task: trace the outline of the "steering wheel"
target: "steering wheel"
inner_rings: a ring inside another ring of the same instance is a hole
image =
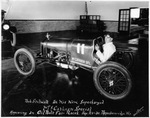
[[[100,45],[104,44],[104,39],[100,36],[96,38],[96,40],[99,46]]]
[[[96,42],[99,46],[101,51],[103,51],[102,46],[104,43],[104,41],[102,37],[100,36],[96,38]]]

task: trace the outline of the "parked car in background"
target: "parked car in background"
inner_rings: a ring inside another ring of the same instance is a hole
[[[12,55],[13,51],[13,50],[12,48],[16,46],[16,34],[17,30],[15,26],[11,26],[9,21],[5,20],[5,13],[6,13],[3,9],[1,12],[1,29],[2,27],[1,32],[1,36],[2,50],[2,57],[8,57]]]
[[[15,26],[11,26],[9,21],[5,20],[5,13],[7,13],[3,10],[1,11],[2,13],[2,17],[1,15],[2,18],[1,19],[2,23],[1,21],[2,33],[2,37],[1,35],[2,41],[10,40],[9,41],[11,42],[11,46],[15,46],[16,44],[16,34],[17,30]]]

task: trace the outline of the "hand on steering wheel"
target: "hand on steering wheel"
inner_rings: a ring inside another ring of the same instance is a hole
[[[95,50],[98,51],[99,49],[99,45],[97,43],[95,46]]]

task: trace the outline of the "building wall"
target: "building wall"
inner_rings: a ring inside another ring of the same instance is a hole
[[[76,30],[77,26],[79,26],[80,25],[79,20],[51,20],[47,21],[49,20],[10,20],[12,26],[16,26],[17,30],[17,33],[35,33],[42,32],[57,31],[72,30]],[[104,21],[104,22],[106,26],[106,31],[111,32],[118,32],[118,22],[116,21]]]
[[[119,0],[121,1],[92,1],[90,2],[89,0],[88,5],[89,16],[90,15],[99,15],[99,14],[101,15],[101,19],[104,20],[114,21],[118,21],[119,13],[119,9],[128,9],[132,7],[144,7],[148,8],[149,6],[149,2],[147,1],[123,1]]]
[[[10,23],[11,21],[11,25],[16,26],[17,30],[17,33],[35,33],[42,32],[57,31],[72,30],[76,30],[76,28],[79,24],[79,21],[77,20],[11,20]]]
[[[10,20],[12,25],[16,26],[18,30],[18,33],[31,33],[38,32],[55,31],[72,30],[76,30],[76,28],[79,24],[79,16],[85,14],[85,1],[58,1],[38,0],[2,0],[2,8],[4,8],[7,12],[6,16],[6,20]],[[118,21],[119,9],[128,9],[131,7],[148,7],[148,1],[89,1],[87,2],[88,10],[88,14],[91,15],[100,15],[106,26],[106,31],[113,32],[118,32]]]
[[[79,19],[79,15],[82,14],[84,14],[84,8],[85,2],[83,1],[59,1],[41,0],[9,0],[9,10],[7,13],[6,19],[17,20],[64,20],[68,19],[75,20]]]

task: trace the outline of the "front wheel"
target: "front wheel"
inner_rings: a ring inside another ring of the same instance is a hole
[[[118,63],[114,62],[107,62],[98,66],[94,73],[94,83],[96,88],[101,94],[110,99],[116,100],[121,99],[127,96],[131,89],[131,78],[130,74],[126,68]]]
[[[14,62],[15,66],[20,74],[28,76],[33,74],[35,70],[35,60],[33,55],[32,52],[27,49],[23,48],[19,49],[15,52],[14,58]]]

